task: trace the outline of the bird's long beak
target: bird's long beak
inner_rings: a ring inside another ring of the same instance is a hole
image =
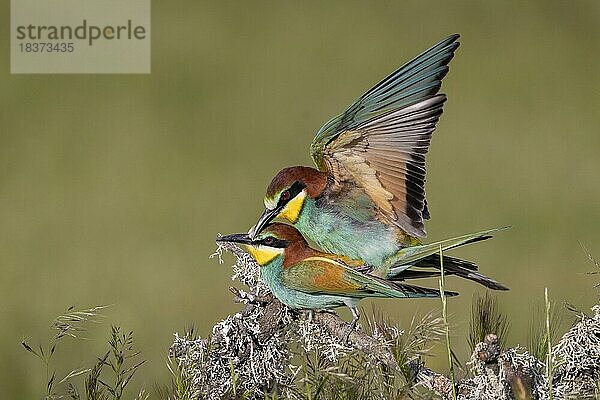
[[[279,207],[272,210],[266,209],[260,217],[256,224],[252,227],[248,233],[249,237],[252,239],[271,221],[276,218],[280,211]]]
[[[252,240],[249,236],[250,235],[243,233],[245,234],[235,234],[218,237],[216,239],[217,242],[230,242],[244,244],[251,244]]]

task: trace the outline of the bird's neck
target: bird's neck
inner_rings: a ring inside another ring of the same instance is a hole
[[[327,173],[318,170],[310,167],[299,166],[297,167],[293,167],[294,171],[290,172],[293,175],[297,175],[299,180],[301,180],[306,186],[306,192],[310,198],[314,199],[321,195],[325,189],[328,183],[328,177]]]
[[[295,241],[288,246],[285,251],[285,256],[283,264],[283,268],[287,268],[300,262],[305,259],[311,257],[321,256],[325,254],[308,246],[306,242],[299,241]]]

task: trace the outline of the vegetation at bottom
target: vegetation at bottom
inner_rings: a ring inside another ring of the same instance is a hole
[[[424,399],[437,398],[436,394],[414,383],[414,373],[408,366],[408,361],[426,362],[432,347],[437,341],[446,341],[450,363],[448,367],[453,382],[474,376],[455,356],[445,334],[450,326],[444,318],[430,313],[420,318],[414,317],[410,325],[402,332],[374,307],[366,316],[363,325],[364,332],[380,339],[390,350],[400,367],[395,369],[373,361],[372,357],[358,350],[351,350],[333,360],[321,351],[307,351],[300,346],[295,349],[287,367],[292,370],[293,379],[283,388],[275,386],[258,393],[243,387],[242,379],[231,363],[229,372],[230,386],[219,398],[228,399],[269,399],[290,398],[306,400],[328,399]],[[146,363],[141,353],[134,345],[134,334],[114,325],[110,326],[105,352],[92,357],[89,367],[72,369],[61,377],[55,364],[56,354],[62,350],[65,340],[82,340],[87,324],[99,322],[106,306],[98,306],[80,310],[71,307],[63,314],[55,318],[51,325],[52,335],[45,344],[36,344],[26,339],[21,342],[23,349],[38,359],[40,368],[46,377],[45,387],[39,389],[43,399],[101,400],[132,399],[158,399],[173,400],[206,398],[207,394],[203,393],[189,367],[181,363],[181,359],[172,355],[168,357],[165,369],[170,375],[167,382],[155,383],[151,388],[141,387],[134,378]],[[567,303],[559,307],[547,292],[541,297],[543,306],[534,312],[528,342],[528,353],[545,364],[544,377],[548,384],[547,398],[551,399],[553,377],[561,362],[553,363],[552,349],[559,339],[561,322],[571,315],[575,321],[586,315],[576,307]],[[493,295],[488,292],[473,297],[468,340],[472,350],[492,332],[497,336],[500,349],[505,347],[510,325],[509,316],[501,311]],[[537,399],[534,394],[514,388],[512,393],[516,399]],[[200,340],[193,327],[187,329],[184,340],[193,341]],[[589,273],[593,276],[600,271],[598,262],[589,256],[597,270]],[[596,398],[600,395],[600,378],[596,383]],[[451,397],[461,398],[454,392]]]

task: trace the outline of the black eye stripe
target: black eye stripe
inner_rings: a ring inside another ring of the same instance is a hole
[[[288,201],[292,199],[302,191],[306,186],[305,184],[299,181],[295,181],[292,185],[287,191],[288,191],[290,195],[288,199],[284,200],[281,195],[279,199],[278,206],[282,206]]]
[[[254,243],[271,247],[279,248],[283,248],[287,247],[288,243],[286,240],[276,239],[278,238],[273,237],[269,237],[265,238],[258,241]],[[267,240],[270,239],[270,241]]]

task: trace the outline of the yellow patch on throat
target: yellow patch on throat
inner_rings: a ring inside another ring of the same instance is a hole
[[[306,190],[302,190],[302,191],[287,203],[283,209],[277,216],[287,220],[293,224],[298,220],[299,215],[302,210],[306,196]]]
[[[270,262],[279,255],[283,254],[284,250],[283,248],[277,248],[265,246],[258,246],[246,245],[245,247],[252,256],[260,266],[264,266]]]

